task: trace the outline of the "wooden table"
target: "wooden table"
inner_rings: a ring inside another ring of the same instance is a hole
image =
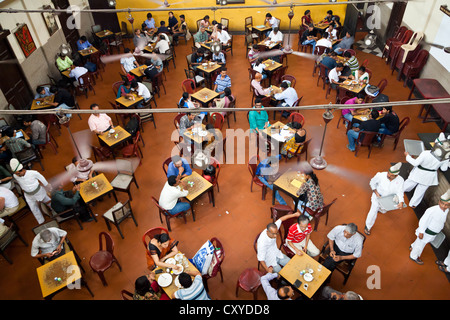
[[[205,106],[207,106],[210,101],[211,103],[211,101],[219,96],[219,93],[207,88],[204,88],[200,90],[192,94],[191,93],[191,98],[196,100],[203,104]]]
[[[49,108],[53,108],[56,107],[48,103],[54,103],[55,96],[53,93],[53,95],[46,97],[42,101],[36,100],[38,99],[33,100],[30,110],[37,110]]]
[[[19,131],[23,134],[23,137],[22,138],[26,141],[30,140],[30,138],[26,132],[24,130],[20,129]],[[4,136],[0,138],[0,144],[4,144],[5,141],[9,139],[9,137],[8,136]]]
[[[206,75],[208,87],[211,89],[212,87],[213,81],[212,76],[215,71],[221,68],[221,65],[216,63],[216,62],[211,63],[209,62],[206,63],[206,67],[202,64],[197,67],[197,70],[199,70],[205,73]]]
[[[446,132],[447,127],[449,122],[450,122],[450,103],[445,103],[443,104],[432,104],[430,108],[426,111],[424,118],[422,122],[438,121],[442,120],[444,123],[444,125],[441,131],[442,132]],[[438,116],[437,118],[428,118],[430,111],[431,108],[434,109]]]
[[[207,41],[203,43],[201,43],[201,47],[205,48],[205,49],[210,51],[211,49],[211,47],[214,41]]]
[[[303,294],[309,298],[311,298],[330,275],[331,271],[324,267],[314,259],[305,253],[302,256],[296,255],[283,267],[279,273],[280,276],[293,285],[296,280],[300,280],[302,283],[298,290]],[[304,278],[300,273],[302,271],[307,269],[308,267],[313,270],[312,276],[314,277],[312,281],[308,282]],[[305,291],[304,284],[308,284],[308,287]],[[318,266],[322,266],[320,271],[318,271]]]
[[[70,74],[71,70],[64,70],[66,71],[61,72],[62,75],[69,79],[71,79]]]
[[[256,26],[252,26],[252,30],[254,30],[258,33],[260,38],[262,38],[264,36],[266,32],[272,29],[270,26],[260,25]]]
[[[345,81],[339,84],[339,88],[345,89],[346,90],[354,94],[357,94],[364,90],[364,89],[366,86],[366,84],[359,85],[361,84],[357,83],[359,84],[351,84],[351,81],[353,80],[345,80]]]
[[[329,23],[314,23],[314,26],[315,28],[320,30],[323,31],[329,27]]]
[[[336,62],[339,63],[345,64],[345,63],[350,59],[342,56],[336,55],[338,56],[333,57],[333,60],[334,58]]]
[[[285,142],[291,138],[295,133],[295,130],[287,126],[288,130],[289,134],[285,136],[283,131],[283,136],[280,135],[281,131],[281,129],[285,127],[286,125],[283,123],[279,121],[276,122],[269,127],[261,131],[272,141],[273,140],[280,142],[281,142],[280,146]]]
[[[108,147],[112,149],[119,145],[120,144],[127,141],[131,138],[131,134],[125,130],[125,129],[120,126],[115,126],[117,127],[114,127],[115,132],[116,133],[112,134],[108,131],[98,135],[98,138],[105,143]]]
[[[272,205],[276,204],[275,203],[275,192],[280,190],[288,195],[294,200],[295,204],[294,208],[296,209],[298,205],[299,200],[299,196],[297,196],[297,192],[302,185],[306,182],[306,175],[302,172],[289,169],[280,176],[273,184],[272,201]]]
[[[186,138],[190,139],[192,142],[201,146],[204,141],[210,141],[211,139],[212,133],[206,130],[206,127],[203,123],[202,125],[202,129],[205,133],[206,131],[206,135],[202,136],[193,133],[192,129],[184,131],[183,134]]]
[[[425,99],[432,99],[449,98],[450,94],[446,90],[440,83],[437,79],[414,79],[408,98],[409,101],[415,89],[417,89],[418,93]],[[429,105],[422,105],[421,109],[419,113],[418,118],[425,118],[422,115],[424,109],[429,109]]]
[[[165,287],[161,287],[167,295],[172,299],[174,298],[174,293],[179,289],[175,284],[175,280],[178,276],[174,274],[171,274],[172,278],[173,278],[172,282],[169,286]],[[186,258],[188,266],[187,268],[184,267],[184,263],[182,263],[183,265],[183,271],[186,270],[190,271],[197,270],[195,266]],[[168,269],[159,267],[154,270],[163,270],[165,273]],[[162,273],[158,274],[155,274],[156,281],[158,281],[159,277]],[[191,276],[192,280],[196,277]],[[181,252],[179,251],[179,253],[183,253]]]
[[[98,52],[98,51],[95,47],[91,46],[91,47],[86,49],[80,50],[78,51],[81,56],[84,57],[88,57],[93,54]]]
[[[134,97],[134,100],[130,99],[125,96],[121,96],[121,97],[116,99],[115,101],[122,106],[126,108],[132,108],[136,106],[144,100],[144,98],[139,96],[137,96],[137,94],[132,93]]]
[[[113,188],[103,173],[97,175],[90,179],[80,184],[80,195],[86,204],[90,203],[100,197],[112,192],[117,203],[118,200]],[[93,187],[93,183],[97,183],[97,188]]]
[[[101,39],[110,37],[115,35],[112,31],[108,30],[105,30],[95,33],[96,36]]]
[[[47,299],[51,299],[58,292],[66,288],[70,288],[69,284],[75,286],[74,282],[78,281],[87,288],[92,297],[94,296],[81,274],[78,264],[74,255],[73,251],[69,251],[69,252],[37,268],[37,273],[43,297]],[[61,277],[61,281],[54,280]]]
[[[194,183],[192,187],[189,183],[186,184],[186,188],[189,192],[187,196],[185,197],[189,202],[191,206],[191,210],[194,222],[195,220],[195,215],[193,205],[195,200],[203,194],[209,191],[210,198],[210,202],[212,202],[214,208],[215,206],[214,191],[213,186],[210,182],[203,178],[200,174],[195,171],[193,171],[191,175],[184,178],[180,181],[192,182]]]
[[[140,66],[129,71],[131,72],[128,72],[139,78],[145,76],[144,72],[147,68],[149,66],[145,65],[140,65]]]
[[[144,52],[147,52],[152,53],[156,44],[157,43],[152,43],[148,44],[148,45],[144,47]]]
[[[268,40],[264,40],[258,43],[259,46],[263,46],[267,48],[268,49],[272,49],[277,46],[281,44],[281,42],[276,42]]]
[[[279,63],[271,59],[266,59],[268,60],[263,61],[263,63],[265,66],[264,70],[268,72],[269,84],[271,84],[272,80],[272,73],[276,70],[282,67],[282,64]]]

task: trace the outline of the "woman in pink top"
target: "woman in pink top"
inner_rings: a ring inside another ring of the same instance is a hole
[[[261,84],[261,82],[263,78],[261,73],[256,73],[255,78],[251,81],[251,85],[254,90],[255,96],[259,97],[261,96],[265,96],[269,94],[270,94],[270,88],[268,88],[264,89]]]

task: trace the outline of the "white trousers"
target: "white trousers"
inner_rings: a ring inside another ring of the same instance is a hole
[[[420,257],[426,245],[434,240],[436,236],[430,235],[424,232],[422,240],[421,238],[420,240],[418,236],[415,241],[411,244],[412,249],[410,253],[410,257],[415,260]],[[415,235],[418,235],[417,231]]]
[[[33,195],[29,195],[24,192],[24,197],[31,211],[35,217],[38,223],[38,224],[42,224],[45,220],[40,209],[39,205],[39,201],[47,202],[51,200],[51,199],[47,194],[45,188],[41,187],[39,191],[35,194]]]
[[[320,250],[316,247],[311,240],[308,241],[308,245],[306,249],[306,252],[309,256],[314,257],[319,255],[320,254]],[[305,245],[306,239],[306,237],[304,240],[298,243],[294,243],[292,242],[290,243],[298,249],[303,250]],[[295,253],[288,244],[287,239],[285,243],[290,250]]]
[[[450,249],[448,255],[444,261],[443,261],[446,266],[447,271],[449,271],[450,273]]]
[[[365,225],[369,231],[373,226],[377,218],[378,212],[380,211],[383,213],[387,212],[385,210],[381,208],[377,199],[377,196],[373,193],[372,192],[371,202],[371,206],[366,218],[366,219]]]
[[[404,192],[408,192],[415,188],[415,190],[413,196],[409,202],[409,207],[413,206],[415,207],[420,204],[425,194],[425,193],[429,186],[420,184],[416,182],[409,179],[407,179],[404,183]]]

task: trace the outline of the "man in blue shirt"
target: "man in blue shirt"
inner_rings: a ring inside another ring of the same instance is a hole
[[[77,42],[77,46],[79,51],[82,50],[89,48],[92,46],[87,39],[86,36],[82,36]]]
[[[167,177],[172,176],[176,176],[180,178],[181,179],[192,174],[192,170],[189,164],[186,159],[183,158],[178,155],[174,155],[172,158],[172,162],[169,163],[167,173]]]
[[[279,161],[281,158],[281,154],[276,156],[271,156],[261,161],[258,165],[255,174],[261,182],[265,185],[270,189],[273,190],[273,183],[279,175],[278,172]],[[287,204],[281,196],[277,190],[275,193],[275,198],[282,206]]]
[[[151,13],[148,13],[147,16],[147,20],[144,21],[143,26],[145,25],[150,36],[157,31],[156,24],[154,18],[153,18]]]
[[[201,273],[197,270],[186,270],[179,275],[179,282],[182,288],[178,290],[174,293],[174,298],[182,300],[211,300],[204,287],[202,278]],[[194,276],[194,280],[192,280],[191,276]]]
[[[221,99],[223,97],[225,88],[230,87],[231,87],[231,79],[227,74],[227,68],[223,67],[222,66],[221,72],[217,77],[215,83],[214,91],[219,93],[221,95]]]
[[[348,30],[346,33],[346,36],[340,39],[338,39],[339,43],[335,44],[333,47],[333,49],[338,55],[343,54],[344,51],[348,49],[350,49],[354,42],[354,38],[350,32]]]

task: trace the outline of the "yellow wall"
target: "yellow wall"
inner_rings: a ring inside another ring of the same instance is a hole
[[[289,26],[289,20],[287,15],[289,11],[289,7],[278,8],[268,11],[268,8],[245,9],[235,9],[217,10],[215,13],[215,20],[220,22],[220,18],[229,18],[229,31],[244,31],[244,23],[245,17],[252,16],[254,25],[258,25],[263,24],[266,12],[270,12],[274,16],[281,20],[281,30],[287,30]],[[311,15],[314,21],[321,21],[326,15],[326,11],[333,10],[333,13],[340,16],[342,24],[344,21],[346,8],[346,4],[338,5],[302,6],[294,7],[294,17],[292,21],[292,30],[298,30],[304,11],[308,9],[311,10]],[[149,12],[151,12],[158,27],[161,20],[168,21],[168,11],[152,11],[151,8],[157,8],[161,6],[148,0],[117,0],[116,9],[139,8],[149,8]],[[203,18],[206,14],[210,16],[210,22],[214,19],[214,12],[211,10],[189,10],[185,11],[174,11],[174,14],[177,19],[180,14],[184,14],[191,32],[197,32],[196,21]],[[184,4],[173,4],[170,8],[197,7],[216,6],[215,0],[185,0]],[[134,27],[140,27],[143,22],[146,18],[147,12],[131,12],[135,20]],[[265,2],[258,0],[246,0],[244,5],[265,5]],[[295,2],[313,3],[314,2],[326,2],[326,0],[296,0]],[[118,13],[119,23],[126,20],[128,14],[124,13]],[[171,3],[178,3],[184,0],[168,0]],[[279,4],[284,3],[290,3],[290,1],[278,1]],[[237,7],[240,5],[227,5],[227,7]],[[345,2],[345,0],[339,0],[339,2]],[[131,25],[127,22],[130,30]]]

